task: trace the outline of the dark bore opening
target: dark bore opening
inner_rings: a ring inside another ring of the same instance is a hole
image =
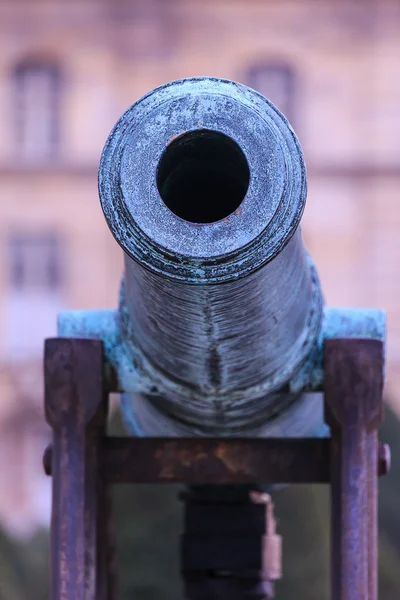
[[[169,209],[180,218],[195,223],[209,223],[221,220],[235,211],[244,199],[249,185],[250,172],[246,158],[239,146],[229,137],[221,133],[203,129],[181,135],[169,145],[162,155],[157,171],[157,186],[162,199]]]

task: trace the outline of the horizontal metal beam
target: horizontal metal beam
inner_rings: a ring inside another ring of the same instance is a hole
[[[153,438],[105,437],[104,442],[104,470],[106,481],[111,484],[124,483],[185,483],[189,484],[258,483],[328,483],[330,479],[330,439],[310,438],[293,439],[201,438]],[[379,474],[385,474],[389,468],[388,446],[382,445],[379,452]],[[44,467],[47,474],[51,475],[52,451],[50,446],[44,455]]]

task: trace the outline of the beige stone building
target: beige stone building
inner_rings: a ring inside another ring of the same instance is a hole
[[[55,334],[55,315],[62,308],[91,308],[116,306],[123,254],[107,229],[97,197],[97,169],[101,150],[109,131],[123,110],[148,90],[171,79],[196,75],[222,76],[255,86],[282,109],[294,126],[304,149],[309,173],[309,197],[302,230],[319,270],[328,304],[386,308],[389,321],[387,394],[400,409],[400,76],[400,1],[274,0],[0,0],[0,520],[17,534],[29,533],[37,524],[49,522],[49,484],[41,473],[40,456],[49,434],[43,423],[41,369],[42,339]]]

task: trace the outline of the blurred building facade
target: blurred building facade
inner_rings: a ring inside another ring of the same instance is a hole
[[[116,306],[123,255],[107,229],[97,197],[97,170],[103,143],[116,120],[130,104],[150,89],[169,80],[197,75],[223,76],[255,87],[279,106],[294,126],[305,152],[309,178],[309,197],[303,224],[304,238],[317,264],[328,304],[333,305],[386,308],[389,318],[387,395],[400,412],[400,197],[400,79],[397,74],[400,55],[400,2],[396,0],[357,1],[315,0],[85,0],[2,0],[0,7],[0,174],[1,186],[0,223],[0,520],[15,533],[25,534],[49,519],[49,484],[41,473],[41,454],[50,434],[43,422],[41,366],[43,338],[55,335],[56,314],[60,309],[112,307]]]

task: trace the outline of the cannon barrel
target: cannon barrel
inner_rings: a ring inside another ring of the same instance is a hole
[[[99,172],[99,193],[106,221],[125,254],[125,271],[121,287],[119,308],[115,310],[65,311],[58,316],[58,335],[102,339],[105,346],[104,374],[108,390],[122,392],[122,411],[128,430],[136,435],[171,436],[215,435],[224,436],[309,436],[325,434],[321,393],[324,389],[323,347],[325,339],[345,337],[385,339],[386,318],[383,310],[324,307],[316,271],[302,241],[299,225],[306,199],[306,173],[302,149],[289,123],[276,107],[256,91],[234,82],[213,78],[195,78],[176,81],[155,89],[131,106],[115,125],[104,147]]]
[[[124,399],[124,407],[132,403],[136,425],[147,433],[242,433],[260,428],[265,433],[277,417],[301,405],[305,430],[321,426],[321,419],[310,418],[315,400],[309,397],[310,410],[304,406],[307,399],[289,385],[294,374],[311,358],[320,334],[323,302],[316,272],[303,244],[299,225],[306,199],[306,172],[301,146],[287,120],[272,103],[250,88],[225,80],[210,78],[179,80],[155,89],[132,106],[116,124],[104,148],[99,173],[100,199],[109,227],[125,253],[125,274],[121,298],[121,325],[126,339],[132,340],[141,359],[149,363],[157,378],[151,396],[141,395]]]

